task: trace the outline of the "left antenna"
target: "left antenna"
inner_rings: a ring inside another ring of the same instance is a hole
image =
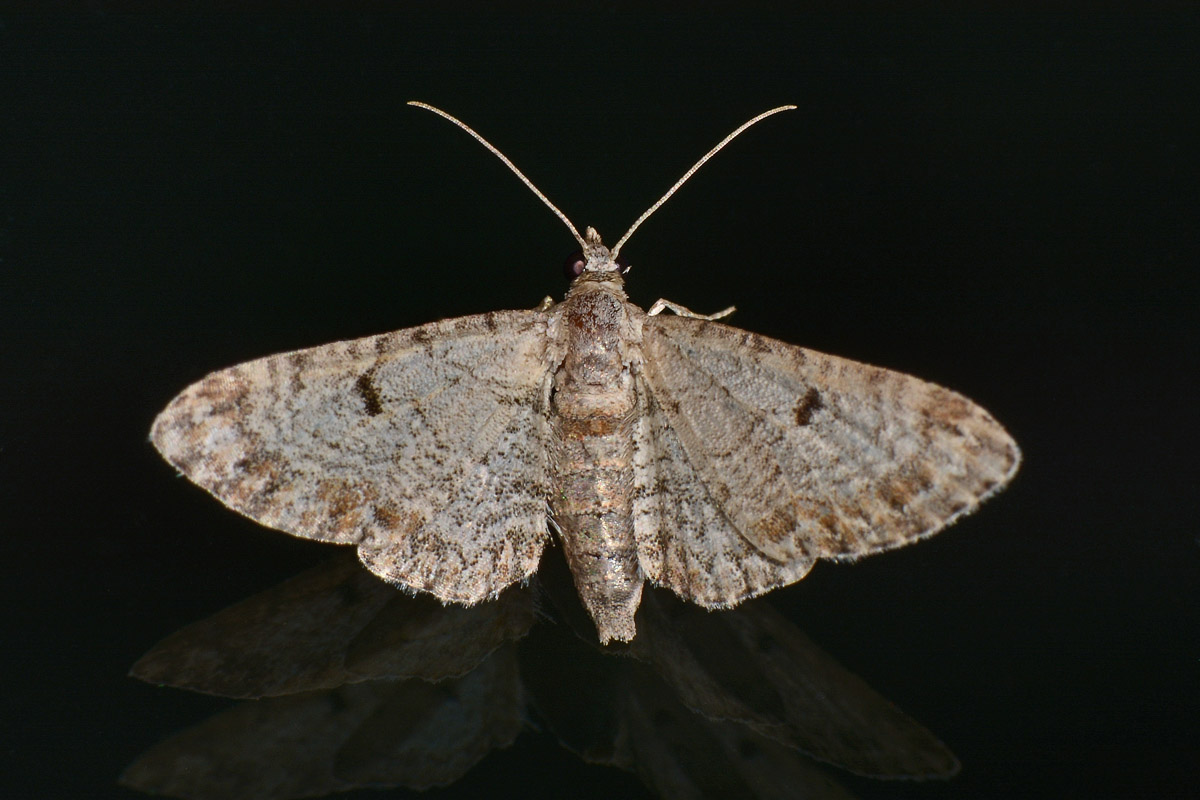
[[[468,125],[452,115],[431,105],[418,101],[408,101],[408,105],[422,108],[440,116],[459,127],[479,142],[506,165],[544,204],[550,208],[559,219],[563,221],[582,248],[586,248],[587,244],[574,225],[558,207],[519,170],[514,163],[498,149]]]

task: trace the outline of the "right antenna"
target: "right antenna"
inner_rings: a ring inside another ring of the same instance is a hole
[[[755,124],[766,118],[783,111],[796,109],[797,105],[784,105],[763,112],[744,123],[729,134],[702,157],[656,202],[641,215],[611,249],[611,255],[615,259],[620,249],[644,221],[660,207],[701,167],[718,152],[744,131]]]

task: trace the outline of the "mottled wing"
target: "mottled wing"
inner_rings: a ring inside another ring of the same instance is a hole
[[[794,559],[785,564],[767,557],[742,536],[708,491],[705,476],[689,458],[674,423],[655,394],[648,390],[644,379],[639,382],[640,417],[635,427],[634,472],[634,531],[642,570],[655,584],[667,586],[681,596],[708,608],[729,606],[773,588],[797,581],[809,571],[814,559]]]
[[[214,373],[180,393],[155,421],[151,438],[165,459],[229,507],[265,525],[305,538],[356,544],[363,563],[381,578],[452,601],[473,604],[534,572],[546,538],[544,434],[547,383],[545,315],[532,311],[509,311],[442,321],[410,329],[268,357]]]
[[[850,559],[903,545],[933,534],[972,510],[1014,476],[1021,456],[1012,438],[985,410],[958,394],[914,377],[807,350],[709,321],[662,315],[646,318],[643,340],[646,418],[638,435],[636,530],[643,569],[651,579],[705,606],[727,606],[803,577],[817,558]]]

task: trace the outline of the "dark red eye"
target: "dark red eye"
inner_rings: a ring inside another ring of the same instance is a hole
[[[565,259],[563,267],[563,271],[568,280],[572,280],[582,274],[585,263],[585,259],[581,250],[577,250]]]

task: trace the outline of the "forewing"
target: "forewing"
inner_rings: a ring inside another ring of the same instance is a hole
[[[655,583],[667,586],[681,596],[708,608],[734,605],[741,600],[803,578],[816,558],[799,556],[782,563],[767,557],[740,534],[708,489],[706,479],[684,449],[680,433],[655,394],[647,390],[643,379],[639,384],[640,414],[635,429],[635,457],[634,528],[642,571]]]
[[[706,563],[694,554],[674,554],[677,561],[689,560],[692,571],[671,569],[667,555],[673,547],[699,545],[703,553],[749,546],[769,565],[720,596],[717,604],[729,604],[802,577],[816,557],[848,559],[900,546],[930,535],[973,510],[1011,478],[1019,462],[1019,449],[1004,429],[983,409],[954,392],[903,374],[804,349],[709,321],[662,315],[646,318],[643,337],[645,382],[661,420],[655,424],[654,440],[659,452],[658,479],[692,470],[725,523],[702,529],[694,521],[679,545],[672,545],[670,532],[660,533],[661,566],[650,577],[691,598],[691,586],[722,585],[724,581],[695,575]],[[704,595],[693,598],[710,606],[714,602]]]
[[[545,541],[544,393],[547,379],[545,315],[532,311],[509,311],[448,320],[396,332],[268,357],[213,373],[179,394],[155,421],[151,438],[161,454],[185,475],[233,509],[265,525],[307,538],[358,545],[360,558],[376,574],[395,583],[430,592],[445,601],[477,602],[534,572]]]

